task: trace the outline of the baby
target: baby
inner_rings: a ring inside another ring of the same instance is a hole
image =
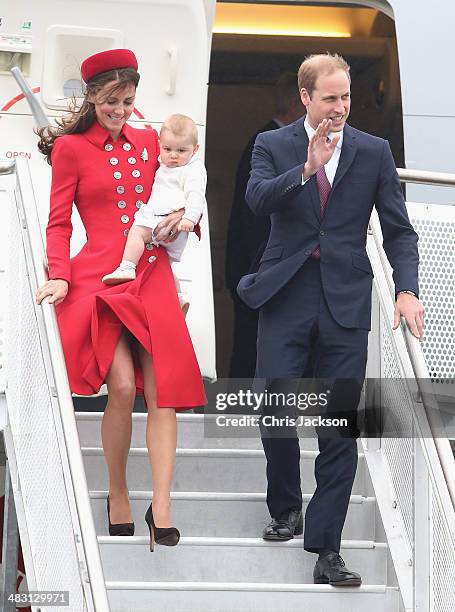
[[[145,245],[149,243],[162,246],[167,249],[171,261],[180,261],[184,249],[188,239],[188,232],[192,231],[199,220],[204,206],[207,177],[204,165],[196,154],[199,148],[197,128],[193,120],[185,115],[175,114],[165,120],[160,132],[160,166],[156,173],[151,196],[148,202],[138,210],[128,236],[121,263],[115,271],[104,276],[102,280],[106,285],[116,285],[136,278],[136,267],[144,251]],[[153,230],[167,214],[183,208],[185,212],[178,226],[179,235],[173,242],[167,243],[156,241],[153,237]],[[186,315],[189,304],[181,291],[177,277],[174,275],[180,303]]]

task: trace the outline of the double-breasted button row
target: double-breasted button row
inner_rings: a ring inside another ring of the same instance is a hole
[[[130,151],[132,147],[130,143],[126,142],[122,145],[123,150],[128,151]],[[106,145],[105,143],[104,149],[109,152],[111,152],[112,151],[114,147],[113,147],[112,143],[107,143]]]
[[[114,155],[108,159],[111,166],[117,166],[120,161],[118,157]],[[123,199],[117,201],[117,207],[122,210],[127,207],[127,202]],[[141,175],[141,171],[135,167],[131,172],[132,178],[139,178]],[[125,185],[118,185],[116,188],[116,193],[120,195],[125,194]],[[125,141],[122,145],[122,149],[127,152],[132,151],[132,145]],[[127,159],[128,164],[133,165],[137,164],[137,159],[131,154]],[[112,173],[115,180],[119,180],[123,177],[122,172],[117,170]],[[123,224],[129,223],[130,219],[129,215],[124,214],[119,218]],[[105,151],[110,152],[114,151],[114,145],[111,143],[106,143],[104,147]],[[145,188],[139,184],[134,187],[136,194],[141,194]],[[142,200],[136,200],[135,205],[138,210],[144,203]],[[122,231],[125,238],[128,234],[130,230],[126,229]],[[150,247],[146,247],[150,250]]]
[[[122,177],[122,173],[118,171],[115,171],[113,174],[114,178],[118,180]],[[132,173],[131,173],[134,178],[136,178],[140,177],[141,174],[139,170],[133,170]],[[123,191],[118,191],[118,193],[124,193],[124,188],[123,186]]]

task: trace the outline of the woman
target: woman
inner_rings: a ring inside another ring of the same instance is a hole
[[[52,182],[49,220],[46,233],[50,280],[38,289],[36,297],[39,304],[45,298],[55,304],[71,390],[82,395],[95,394],[105,381],[108,388],[108,400],[102,423],[102,441],[109,474],[109,491],[107,502],[110,535],[133,535],[134,531],[126,479],[126,466],[131,437],[133,403],[137,392],[142,393],[148,409],[147,444],[153,480],[153,502],[146,515],[152,541],[173,546],[179,541],[179,531],[171,526],[170,507],[170,490],[176,451],[176,411],[205,404],[205,398],[199,368],[180,307],[166,250],[149,244],[138,265],[137,280],[109,288],[100,281],[105,270],[114,267],[122,252],[135,211],[149,198],[158,162],[158,137],[156,131],[134,129],[126,123],[132,113],[139,76],[135,54],[125,48],[95,54],[82,63],[81,72],[86,85],[86,95],[80,108],[56,127],[41,130],[39,147],[52,165]],[[79,253],[70,260],[71,216],[73,201],[77,207],[87,234],[87,242]]]

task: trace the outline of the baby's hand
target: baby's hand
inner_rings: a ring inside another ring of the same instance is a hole
[[[178,226],[178,231],[184,231],[189,232],[193,231],[194,227],[194,223],[186,218],[182,218]]]

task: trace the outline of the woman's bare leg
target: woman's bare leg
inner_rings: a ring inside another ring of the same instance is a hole
[[[156,399],[156,387],[151,356],[140,346],[140,358],[144,376],[144,394],[148,407],[147,430],[147,444],[153,480],[153,513],[156,527],[168,527],[172,526],[170,507],[170,491],[172,482],[176,453],[177,433],[176,414],[174,408],[157,408]]]
[[[132,413],[136,391],[133,360],[126,330],[121,336],[117,345],[111,367],[106,378],[108,390],[108,402],[104,413],[101,430],[103,447],[108,469],[109,481],[110,519],[113,524],[132,522],[132,516],[130,507],[126,477],[126,468],[131,439],[132,425]]]

